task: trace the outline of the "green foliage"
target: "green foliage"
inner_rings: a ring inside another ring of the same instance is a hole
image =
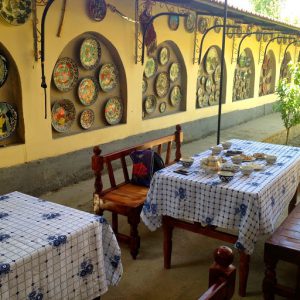
[[[289,62],[288,66],[290,75],[291,75],[290,80],[286,78],[279,80],[278,85],[276,89],[276,93],[280,99],[276,102],[273,107],[274,111],[281,113],[281,117],[283,121],[285,127],[287,131],[286,144],[288,140],[290,128],[300,123],[300,63],[293,64]]]
[[[263,14],[269,17],[273,17],[274,18],[279,19],[280,15],[280,11],[281,7],[285,1],[286,0],[250,0],[250,2],[252,5],[254,11],[258,13]]]

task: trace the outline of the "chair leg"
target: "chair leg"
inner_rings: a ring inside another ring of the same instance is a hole
[[[239,267],[239,294],[241,297],[245,297],[246,295],[247,284],[249,271],[250,255],[245,254],[245,252],[244,251],[240,251],[239,254],[240,258]]]
[[[140,215],[142,207],[143,206],[132,209],[128,216],[128,222],[130,225],[130,245],[129,243],[130,248],[130,252],[132,256],[133,259],[136,259],[137,256],[139,251],[140,245],[140,237],[138,231],[138,226],[140,222]]]
[[[112,228],[113,230],[115,235],[118,235],[118,214],[113,212],[112,213]]]
[[[263,280],[263,291],[264,299],[267,300],[274,300],[275,298],[275,287],[277,283],[276,273],[276,269],[277,261],[273,259],[272,260],[269,256],[267,259],[265,254],[265,276]]]
[[[170,269],[171,265],[172,244],[172,239],[173,231],[174,227],[168,223],[167,219],[168,218],[163,216],[163,224],[164,242],[164,268],[166,269]]]

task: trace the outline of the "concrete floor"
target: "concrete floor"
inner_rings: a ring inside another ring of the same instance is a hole
[[[136,261],[132,260],[127,247],[121,244],[124,273],[119,285],[111,288],[101,299],[106,300],[150,300],[154,299],[163,300],[175,300],[196,299],[206,290],[208,282],[208,269],[212,261],[212,252],[220,245],[225,243],[178,229],[174,231],[172,266],[171,270],[164,270],[163,265],[162,240],[162,229],[151,232],[141,223],[140,228],[141,244],[140,253]],[[261,141],[278,142],[284,137],[284,130],[279,114],[272,114],[223,131],[221,135],[221,140],[236,138]],[[92,179],[39,196],[45,199],[80,209],[92,212],[93,179]],[[244,299],[262,299],[261,286],[264,273],[263,254],[263,244],[266,237],[261,237],[257,243],[255,251],[251,258],[247,295]],[[183,145],[182,150],[184,157],[203,151],[216,143],[216,134],[197,141]],[[279,278],[283,283],[293,286],[296,276],[296,267],[285,263],[280,263],[278,268]],[[121,218],[120,223],[120,230],[128,231],[127,221]],[[236,292],[233,299],[240,299]],[[236,252],[235,262],[237,266],[238,256]],[[299,134],[296,129],[293,135]],[[105,215],[109,221],[111,216]]]

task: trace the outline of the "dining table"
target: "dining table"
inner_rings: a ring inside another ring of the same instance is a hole
[[[121,260],[121,252],[114,234],[105,218],[38,198],[19,192],[13,192],[0,196],[0,300],[31,300],[100,299],[100,296],[107,292],[109,286],[118,284],[121,278],[123,270]]]
[[[248,157],[252,157],[251,161],[244,162],[240,165],[259,165],[258,169],[247,176],[239,171],[235,173],[232,180],[228,182],[222,181],[217,172],[207,172],[201,161],[212,155],[210,150],[193,155],[194,164],[183,172],[179,172],[182,168],[179,162],[161,170],[155,173],[151,181],[149,191],[141,213],[141,217],[146,226],[153,231],[162,226],[164,230],[164,260],[165,268],[170,268],[172,245],[172,231],[175,226],[181,228],[233,243],[240,253],[240,270],[239,275],[240,283],[239,292],[241,296],[245,296],[249,269],[249,262],[259,236],[271,234],[276,227],[277,222],[289,204],[290,211],[294,206],[296,201],[300,175],[300,148],[296,147],[247,140],[231,139],[231,152],[241,152]],[[268,164],[265,159],[254,160],[253,154],[258,153],[262,156],[267,155],[273,155],[278,158],[274,164]],[[230,153],[224,150],[218,155],[224,162],[231,163],[231,156],[226,156]],[[220,227],[221,231],[217,231]]]

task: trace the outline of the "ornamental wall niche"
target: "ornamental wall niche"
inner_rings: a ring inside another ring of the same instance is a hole
[[[282,61],[280,69],[280,79],[287,78],[289,80],[290,80],[290,76],[288,68],[289,61],[290,62],[292,61],[290,52],[286,52],[286,53]]]
[[[232,100],[235,101],[252,98],[254,94],[254,81],[255,69],[253,56],[252,51],[248,48],[242,51],[238,59],[234,74],[234,78],[233,91]]]
[[[217,105],[219,102],[220,89],[221,69],[221,49],[216,46],[211,46],[207,51],[201,63],[198,71],[198,75],[196,89],[196,108],[201,108],[209,106]],[[223,90],[222,103],[226,102],[225,101],[226,89],[226,77],[224,74],[226,74],[226,67],[224,61],[223,83]]]
[[[98,129],[117,124],[126,122],[127,92],[126,78],[124,68],[119,55],[114,46],[104,37],[94,32],[87,32],[77,37],[68,43],[60,55],[53,70],[51,85],[51,120],[53,131],[53,137],[57,137],[84,132],[88,130]]]
[[[156,50],[151,56],[147,57],[145,61],[142,85],[142,96],[143,106],[142,119],[148,119],[173,114],[186,109],[186,98],[187,78],[186,69],[182,55],[177,45],[171,41],[166,41],[157,46]]]
[[[265,57],[264,58],[262,65],[260,74],[259,91],[259,96],[262,96],[274,93],[275,87],[276,66],[276,63],[274,54],[272,50],[269,50]]]
[[[7,49],[0,42],[0,147],[15,144],[24,143],[24,125],[22,103],[22,94],[21,87],[20,78],[17,66],[14,60]]]

